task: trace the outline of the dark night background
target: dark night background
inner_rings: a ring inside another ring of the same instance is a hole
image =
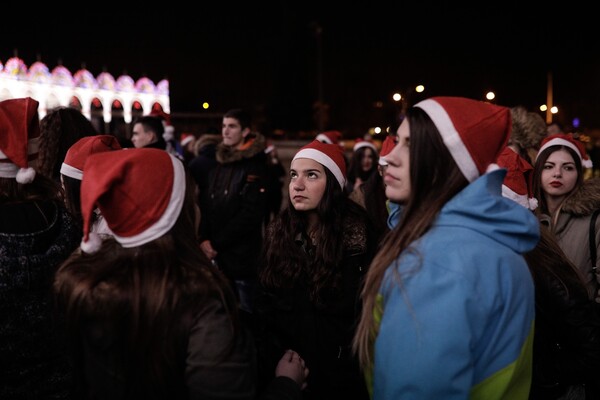
[[[361,136],[371,125],[388,123],[397,113],[398,107],[390,98],[395,91],[403,92],[419,83],[425,85],[424,97],[436,95],[456,95],[482,99],[488,90],[496,92],[496,103],[508,106],[523,105],[536,112],[546,99],[548,73],[552,71],[554,104],[561,110],[555,119],[567,125],[577,116],[584,128],[600,128],[600,35],[593,12],[572,2],[552,9],[544,3],[529,5],[523,2],[487,2],[478,6],[459,7],[456,2],[369,2],[336,2],[336,6],[325,3],[276,1],[268,4],[189,2],[186,8],[166,3],[160,8],[146,8],[142,2],[137,9],[123,9],[98,3],[69,9],[52,6],[46,10],[5,14],[0,29],[0,59],[4,64],[16,51],[28,66],[39,58],[52,70],[59,61],[73,73],[84,65],[95,77],[105,69],[115,77],[127,72],[135,81],[145,75],[156,83],[165,77],[170,80],[171,113],[221,113],[232,107],[246,107],[262,117],[263,129],[293,131],[317,129],[313,106],[320,96],[329,107],[329,118],[326,128],[338,129],[350,136]],[[200,107],[205,100],[212,105],[207,112]]]

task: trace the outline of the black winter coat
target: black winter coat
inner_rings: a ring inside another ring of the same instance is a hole
[[[57,399],[68,398],[71,386],[71,372],[63,336],[59,334],[61,329],[55,318],[52,296],[52,284],[55,270],[77,247],[81,239],[82,229],[62,205],[51,201],[0,205],[0,399],[18,399],[22,398]]]
[[[216,154],[217,164],[207,171],[197,172],[196,181],[208,181],[208,189],[200,193],[201,222],[200,227],[200,241],[209,239],[213,247],[218,253],[216,261],[220,269],[232,280],[255,278],[257,273],[257,265],[262,243],[262,225],[266,204],[266,173],[265,137],[255,133],[253,138],[248,140],[243,150],[231,148],[220,143],[217,147]]]

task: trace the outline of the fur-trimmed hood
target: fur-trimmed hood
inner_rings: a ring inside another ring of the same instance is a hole
[[[600,178],[592,178],[584,181],[582,185],[574,191],[570,197],[566,199],[562,207],[562,211],[566,212],[575,216],[584,216],[591,215],[596,209],[600,208]]]
[[[194,145],[194,154],[197,155],[207,146],[216,145],[222,141],[222,134],[204,134],[197,139]]]
[[[245,159],[251,158],[260,153],[263,153],[266,148],[266,139],[261,133],[252,133],[248,135],[242,148],[240,149],[224,145],[222,142],[218,144],[217,148],[216,157],[217,161],[222,164],[226,164],[231,163]]]

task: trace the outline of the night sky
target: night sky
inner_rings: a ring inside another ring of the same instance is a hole
[[[475,7],[457,7],[455,2],[444,2],[442,6],[421,2],[365,2],[355,5],[328,6],[314,2],[279,2],[262,6],[247,1],[242,5],[226,2],[215,5],[195,3],[197,10],[181,7],[109,11],[97,3],[85,16],[82,6],[73,12],[80,16],[75,19],[66,17],[67,10],[51,9],[4,16],[0,29],[0,60],[4,63],[17,51],[28,66],[39,58],[52,69],[60,62],[73,72],[83,65],[95,76],[104,70],[117,77],[126,72],[135,80],[145,75],[156,83],[164,78],[170,79],[171,113],[204,112],[200,105],[207,100],[211,105],[209,112],[220,113],[235,107],[245,107],[264,117],[264,129],[314,130],[313,104],[321,97],[329,107],[330,118],[326,127],[342,130],[350,136],[360,136],[368,127],[393,119],[398,107],[390,98],[395,91],[404,92],[418,84],[425,84],[426,92],[421,96],[455,95],[482,99],[488,89],[497,92],[496,103],[508,106],[523,105],[533,111],[546,102],[547,72],[553,72],[554,102],[562,111],[556,118],[568,125],[574,117],[579,117],[584,128],[600,128],[600,35],[593,12],[569,3],[556,10],[546,10],[543,5],[528,9],[519,2],[488,3]]]

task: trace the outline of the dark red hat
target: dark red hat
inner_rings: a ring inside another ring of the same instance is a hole
[[[471,182],[489,170],[497,167],[495,161],[506,145],[510,136],[512,126],[510,108],[495,105],[486,102],[460,97],[434,97],[421,101],[415,105],[426,112],[437,128],[445,144],[463,175]]]
[[[35,164],[38,155],[40,131],[39,126],[38,108],[39,102],[30,97],[5,100],[0,102],[0,177],[7,178],[16,178],[16,181],[23,184],[32,182],[35,177]]]
[[[66,154],[65,159],[61,166],[60,173],[69,177],[80,180],[82,179],[84,165],[86,160],[91,154],[122,149],[117,139],[111,135],[97,135],[95,136],[88,136],[80,139],[70,147]]]
[[[342,135],[339,131],[333,130],[332,131],[328,131],[324,132],[318,134],[315,139],[321,142],[329,144],[339,144],[340,141],[342,137]]]
[[[561,133],[548,136],[542,141],[541,146],[537,154],[538,155],[544,150],[549,147],[554,146],[565,146],[572,149],[577,153],[579,157],[583,167],[588,168],[592,168],[593,165],[587,154],[584,144],[580,141],[574,138],[571,133],[567,134],[563,134]],[[537,161],[537,155],[536,158]]]
[[[523,158],[511,149],[506,147],[497,159],[497,163],[499,167],[507,169],[507,173],[503,181],[502,192],[503,196],[508,198],[531,210],[537,209],[538,201],[533,196],[532,188],[530,183],[533,167]]]
[[[299,158],[304,158],[311,159],[318,162],[331,171],[342,188],[344,189],[346,178],[346,166],[343,149],[339,145],[335,144],[327,144],[315,139],[315,140],[301,148],[292,159],[292,161]]]
[[[150,148],[141,148],[97,153],[89,156],[85,162],[81,190],[81,204],[83,220],[83,239],[81,245],[82,250],[91,254],[100,248],[101,242],[97,234],[90,232],[94,210],[99,209],[115,239],[124,247],[136,247],[154,240],[167,233],[174,225],[182,209],[185,191],[185,171],[182,162],[163,150]]]

